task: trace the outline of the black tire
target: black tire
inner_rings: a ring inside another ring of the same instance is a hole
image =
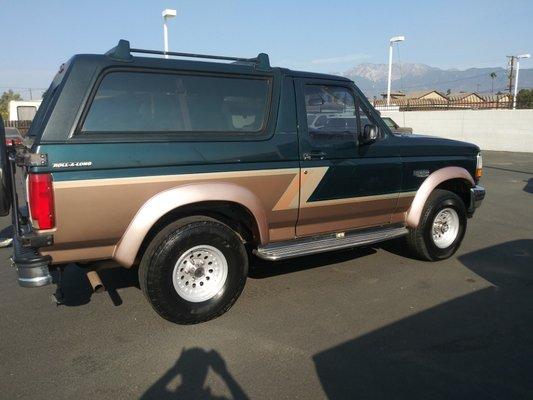
[[[146,297],[156,312],[165,319],[178,324],[194,324],[208,321],[221,315],[231,308],[243,290],[248,273],[248,258],[243,244],[239,237],[231,228],[216,220],[206,217],[191,217],[169,224],[156,235],[147,248],[141,260],[139,267],[139,278],[140,286]],[[199,245],[207,245],[217,248],[224,256],[228,266],[227,277],[223,286],[213,297],[205,301],[197,302],[188,301],[181,297],[174,287],[172,276],[175,264],[185,251]]]
[[[446,190],[436,189],[430,195],[426,203],[417,229],[411,229],[407,237],[407,244],[411,252],[414,256],[423,260],[436,261],[446,259],[452,256],[458,249],[464,237],[467,225],[467,213],[465,205],[461,198],[454,193]],[[451,208],[456,211],[459,218],[459,229],[455,240],[448,246],[444,248],[439,248],[435,243],[432,237],[433,229],[433,222],[438,213],[445,208]]]

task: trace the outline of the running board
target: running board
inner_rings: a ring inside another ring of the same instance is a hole
[[[317,236],[312,237],[281,242],[277,242],[263,246],[259,246],[254,252],[260,258],[273,261],[308,255],[341,249],[354,247],[371,244],[399,237],[407,234],[408,230],[406,227],[397,225],[392,227],[384,227],[348,232],[344,234],[333,234]]]

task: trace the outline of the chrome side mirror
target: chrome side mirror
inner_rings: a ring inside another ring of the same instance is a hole
[[[360,136],[360,140],[361,144],[369,144],[375,141],[379,138],[379,129],[377,126],[370,124],[366,124],[363,129],[363,131]]]

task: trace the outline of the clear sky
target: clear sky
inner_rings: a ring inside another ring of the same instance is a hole
[[[418,62],[443,68],[457,68],[505,66],[507,55],[533,51],[533,0],[427,0],[379,1],[319,0],[268,1],[242,0],[131,0],[127,1],[101,0],[0,0],[0,25],[3,35],[0,63],[0,92],[8,87],[46,88],[60,64],[76,53],[102,53],[114,46],[120,38],[128,39],[134,47],[162,49],[161,11],[165,8],[176,8],[179,14],[169,25],[170,49],[177,51],[245,56],[253,56],[260,52],[268,52],[274,65],[324,72],[343,71],[362,62],[387,63],[388,39],[392,36],[402,34],[407,38],[400,48],[402,62]],[[533,61],[525,61],[523,67],[533,67]]]

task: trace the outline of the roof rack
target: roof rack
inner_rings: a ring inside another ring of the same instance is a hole
[[[269,56],[264,53],[260,53],[257,57],[251,58],[246,58],[223,56],[174,52],[168,52],[156,50],[151,50],[131,48],[128,40],[121,39],[118,44],[107,52],[105,54],[111,58],[116,60],[129,62],[133,60],[131,53],[166,55],[184,57],[233,61],[243,63],[252,63],[256,69],[265,70],[269,70],[270,68]]]

